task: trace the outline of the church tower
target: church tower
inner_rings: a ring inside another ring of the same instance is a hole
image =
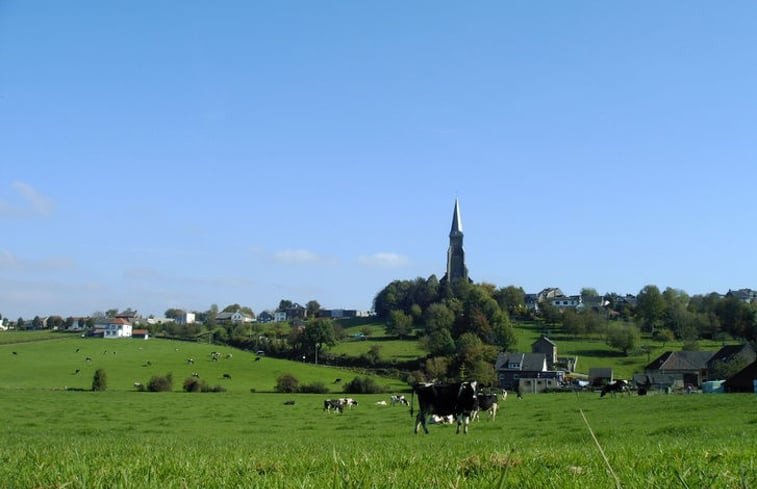
[[[463,235],[462,224],[460,216],[459,204],[456,198],[453,214],[452,224],[449,236],[450,242],[447,257],[447,268],[446,273],[443,279],[449,283],[459,279],[468,280],[468,271],[465,265],[465,259],[463,245]]]

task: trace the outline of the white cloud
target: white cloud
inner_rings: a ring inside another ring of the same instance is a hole
[[[274,258],[277,262],[287,264],[314,264],[329,261],[324,257],[310,251],[300,249],[298,250],[285,250],[273,253]]]
[[[410,264],[410,259],[403,255],[387,252],[379,252],[371,255],[366,255],[358,257],[358,263],[365,266],[380,268],[399,268]]]
[[[0,200],[0,215],[4,215],[17,217],[38,216],[48,216],[52,214],[55,207],[53,201],[26,183],[17,181],[12,183],[12,187],[24,202],[17,205],[10,204]]]

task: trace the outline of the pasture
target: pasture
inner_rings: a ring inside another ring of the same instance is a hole
[[[666,395],[599,397],[599,393],[526,395],[521,401],[512,395],[501,406],[496,423],[483,419],[473,424],[468,435],[456,435],[454,425],[433,425],[429,435],[413,435],[413,421],[406,407],[378,406],[375,402],[389,399],[389,394],[354,396],[361,404],[340,414],[323,413],[323,399],[336,396],[342,386],[331,381],[338,376],[347,380],[354,375],[343,370],[267,358],[256,362],[250,353],[203,344],[164,341],[94,340],[65,335],[51,340],[0,345],[0,409],[4,416],[0,433],[0,479],[3,487],[68,488],[327,488],[497,488],[501,487],[554,488],[632,487],[645,488],[741,488],[757,486],[757,395]],[[147,381],[151,375],[173,372],[179,391],[183,377],[195,369],[212,385],[220,384],[228,389],[225,393],[135,392],[133,381]],[[277,374],[290,371],[303,382],[320,381],[332,388],[333,395],[270,394]],[[95,368],[106,369],[109,388],[104,393],[62,389],[89,389]],[[380,379],[394,393],[405,386],[396,381]],[[222,352],[217,363],[209,359],[211,351]],[[605,462],[588,427],[608,458]],[[195,364],[185,363],[193,355]]]
[[[454,425],[433,425],[429,435],[412,435],[413,422],[406,407],[376,406],[375,402],[389,397],[380,395],[356,396],[361,404],[341,415],[322,412],[323,396],[244,393],[215,394],[51,391],[38,390],[3,390],[0,403],[3,414],[0,478],[5,487],[129,488],[242,487],[281,488],[420,488],[437,487],[482,488],[515,487],[603,488],[616,486],[578,410],[584,413],[622,487],[655,488],[682,487],[741,488],[757,486],[757,398],[752,395],[685,395],[601,398],[596,394],[550,394],[507,399],[495,423],[483,419],[472,426],[469,435],[456,435]],[[283,405],[293,399],[296,405]]]

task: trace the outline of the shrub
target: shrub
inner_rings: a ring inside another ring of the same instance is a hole
[[[148,383],[147,390],[151,392],[167,392],[172,391],[173,387],[173,380],[172,375],[173,374],[169,373],[165,376],[153,376]]]
[[[345,393],[356,394],[374,394],[386,392],[386,389],[382,386],[378,385],[375,380],[369,377],[356,377],[345,385],[343,389]]]
[[[107,388],[107,377],[104,369],[100,368],[95,371],[93,378],[92,385],[92,391],[105,391]]]
[[[201,380],[197,378],[189,377],[191,378],[186,378],[183,384],[183,390],[186,392],[213,392],[217,393],[227,391],[223,386],[217,385],[214,387],[210,387],[206,382]]]
[[[286,393],[293,393],[298,392],[299,388],[299,382],[292,374],[286,373],[281,375],[277,378],[277,382],[274,388],[275,392]]]
[[[329,388],[322,382],[317,381],[310,384],[305,384],[299,387],[299,392],[304,393],[325,394],[329,392]]]

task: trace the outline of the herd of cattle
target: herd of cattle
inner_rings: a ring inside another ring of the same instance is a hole
[[[390,401],[392,406],[399,404],[410,407],[410,415],[414,415],[414,397],[418,396],[418,412],[415,418],[415,431],[416,435],[422,426],[425,433],[429,433],[427,424],[439,423],[444,424],[457,422],[457,434],[463,426],[463,433],[468,433],[469,424],[473,420],[478,420],[481,412],[487,412],[491,421],[495,421],[500,395],[503,401],[507,398],[507,392],[503,390],[501,394],[483,392],[478,390],[478,386],[476,381],[442,384],[430,384],[426,383],[416,384],[413,388],[410,402],[402,395],[392,395]],[[324,412],[343,413],[344,409],[358,406],[358,401],[351,398],[339,398],[337,399],[325,399],[323,407]],[[387,401],[377,401],[376,405],[387,406]]]

